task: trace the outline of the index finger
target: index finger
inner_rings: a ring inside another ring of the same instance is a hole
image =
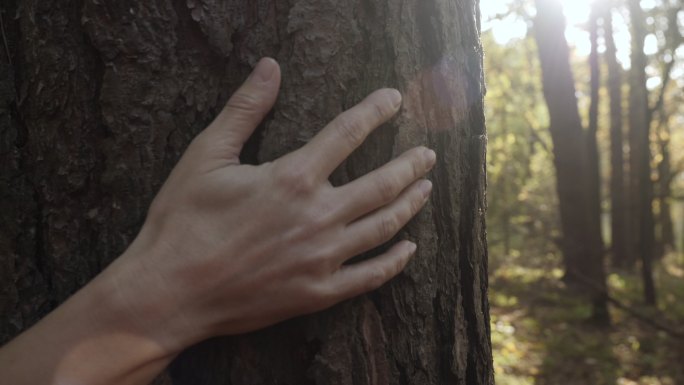
[[[396,89],[381,89],[372,93],[361,102],[338,116],[300,150],[307,159],[317,159],[314,165],[316,175],[327,178],[355,149],[359,147],[370,133],[376,128],[391,118],[398,110],[401,103],[401,94]]]

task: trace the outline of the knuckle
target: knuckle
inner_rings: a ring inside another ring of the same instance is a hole
[[[425,201],[420,194],[415,194],[415,196],[411,198],[410,207],[410,211],[409,216],[411,217],[415,215],[420,211],[423,206]]]
[[[305,215],[307,225],[305,227],[305,231],[308,236],[315,234],[327,228],[331,222],[330,215],[323,210],[311,209]]]
[[[377,121],[381,121],[391,114],[391,110],[389,105],[387,104],[389,103],[384,100],[382,102],[378,101],[373,102],[372,107]]]
[[[362,143],[365,138],[365,132],[363,124],[360,120],[347,114],[348,115],[342,115],[339,120],[337,126],[338,131],[341,137],[353,146],[355,147]]]
[[[307,290],[313,293],[316,292],[314,284],[316,282],[327,273],[323,270],[320,254],[303,253],[299,260],[294,263],[297,272],[306,278],[306,282],[311,282],[311,284],[306,286]]]
[[[310,311],[316,311],[328,307],[336,302],[336,292],[330,285],[318,283],[318,284],[312,284],[309,290],[312,298],[310,302]]]
[[[379,225],[378,230],[378,238],[379,242],[385,242],[391,239],[394,235],[398,229],[398,222],[396,216],[392,215],[387,215],[382,218]]]
[[[393,271],[392,277],[396,276],[402,272],[405,267],[407,262],[407,258],[399,258],[394,262],[393,266],[394,270]]]
[[[380,197],[383,203],[387,203],[392,201],[396,197],[396,192],[395,183],[391,179],[386,176],[380,176],[377,180],[377,190]]]
[[[331,285],[322,285],[319,290],[319,295],[318,299],[322,307],[326,307],[332,305],[338,301],[338,295],[337,291],[333,289]]]
[[[298,242],[310,242],[317,237],[324,233],[330,234],[340,229],[335,229],[336,217],[330,212],[320,205],[314,203],[309,205],[309,207],[299,210],[295,213],[296,219],[294,220],[296,224],[291,226],[290,232],[292,239]],[[322,275],[329,274],[334,268],[330,265],[330,261],[334,261],[337,253],[339,253],[339,248],[337,244],[332,244],[327,246],[321,246],[317,248],[316,252],[307,258],[302,258],[302,262],[306,265],[304,269],[309,271],[315,275]]]
[[[325,228],[327,222],[325,216],[319,213],[314,210],[310,210],[305,216],[307,225],[306,227],[309,232],[315,233]]]
[[[315,190],[315,177],[303,167],[295,167],[289,166],[287,167],[281,167],[277,169],[275,179],[276,182],[279,187],[296,195],[306,195]]]
[[[428,165],[424,153],[429,150],[425,146],[420,146],[414,150],[411,154],[411,166],[413,169],[413,179],[417,179],[426,174],[428,169]]]
[[[238,112],[253,113],[258,112],[261,108],[262,103],[261,99],[255,96],[248,93],[241,91],[239,91],[231,96],[226,105],[229,110],[233,110]]]
[[[367,291],[374,290],[382,286],[386,282],[387,278],[387,274],[385,270],[381,267],[377,267],[369,270],[368,275],[368,279],[366,287]]]
[[[423,164],[422,160],[418,155],[414,155],[411,159],[411,163],[413,178],[414,180],[417,179],[423,175],[424,173],[425,168]]]

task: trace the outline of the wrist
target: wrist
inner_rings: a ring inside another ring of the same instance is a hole
[[[127,317],[125,307],[102,274],[78,292],[37,324],[0,349],[0,371],[7,382],[19,385],[40,384],[135,384],[148,383],[171,362],[175,355],[145,334]]]
[[[128,330],[154,343],[168,356],[175,356],[185,349],[211,336],[210,332],[200,327],[200,322],[189,317],[188,305],[182,301],[187,297],[192,287],[181,287],[180,282],[174,282],[162,271],[168,269],[174,259],[170,251],[165,251],[150,233],[149,229],[145,227],[125,253],[112,263],[93,283],[103,301],[108,304],[109,311],[105,313],[104,322],[126,326]]]

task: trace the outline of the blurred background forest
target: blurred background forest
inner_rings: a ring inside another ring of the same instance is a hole
[[[683,8],[682,0],[481,0],[487,86],[488,152],[488,236],[490,248],[490,295],[496,375],[498,384],[684,384],[684,110],[682,89],[684,85]]]

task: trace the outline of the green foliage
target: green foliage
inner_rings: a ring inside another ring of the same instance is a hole
[[[558,219],[556,210],[555,178],[548,129],[548,116],[542,96],[536,48],[533,39],[526,38],[513,45],[496,45],[490,33],[485,33],[482,38],[487,50],[485,58],[488,92],[486,98],[486,111],[488,118],[488,218],[490,225],[489,242],[494,251],[492,255],[504,258],[519,255],[521,250],[525,249],[528,257],[535,255],[545,255],[556,250],[554,240],[559,237]]]
[[[610,329],[597,328],[586,320],[591,311],[584,298],[567,290],[559,279],[560,272],[555,269],[546,270],[539,267],[505,263],[491,277],[490,299],[492,319],[492,339],[497,383],[501,385],[545,384],[670,385],[684,383],[684,343],[662,332],[657,331],[616,308],[612,312],[614,323]],[[641,286],[638,274],[611,274],[609,281],[612,293],[619,300],[645,315],[679,328],[684,315],[684,277],[678,257],[674,253],[665,259],[656,272],[661,291],[668,293],[670,298],[662,301],[659,311],[640,308]]]
[[[598,329],[586,320],[592,312],[585,298],[574,293],[563,285],[560,255],[557,245],[561,232],[557,210],[556,184],[547,110],[544,103],[536,46],[531,36],[511,40],[506,44],[497,44],[491,31],[484,31],[483,36],[487,85],[486,107],[488,132],[488,237],[490,249],[490,297],[494,355],[497,383],[501,385],[536,384],[570,384],[667,385],[684,384],[684,342],[649,327],[622,311],[611,307],[612,328]],[[646,8],[648,32],[647,47],[649,64],[647,70],[651,107],[658,98],[668,59],[676,58],[671,80],[664,92],[663,110],[654,115],[652,146],[654,168],[663,158],[661,143],[669,141],[671,170],[673,174],[672,195],[668,200],[671,206],[679,251],[684,250],[684,96],[684,49],[675,47],[682,42],[666,32],[673,24],[672,11],[680,4],[673,0],[654,0],[641,3]],[[655,266],[655,278],[659,296],[659,307],[651,310],[642,306],[641,274],[633,272],[609,272],[608,285],[612,296],[650,318],[684,331],[684,254],[673,252]],[[605,239],[609,245],[609,183],[610,172],[609,101],[605,85],[607,69],[604,63],[601,68],[603,78],[600,93],[598,142],[601,168]],[[586,126],[589,104],[589,69],[586,56],[574,54],[571,59],[576,83],[579,110]],[[629,18],[623,6],[618,6],[614,13],[619,59],[626,68],[629,64],[628,50]],[[507,0],[509,12],[498,11],[499,17],[508,20],[518,18],[530,22],[530,0]],[[660,204],[657,200],[654,205],[657,213]],[[629,78],[627,68],[622,79]],[[654,182],[659,176],[653,172]],[[625,84],[624,95],[629,93]]]

